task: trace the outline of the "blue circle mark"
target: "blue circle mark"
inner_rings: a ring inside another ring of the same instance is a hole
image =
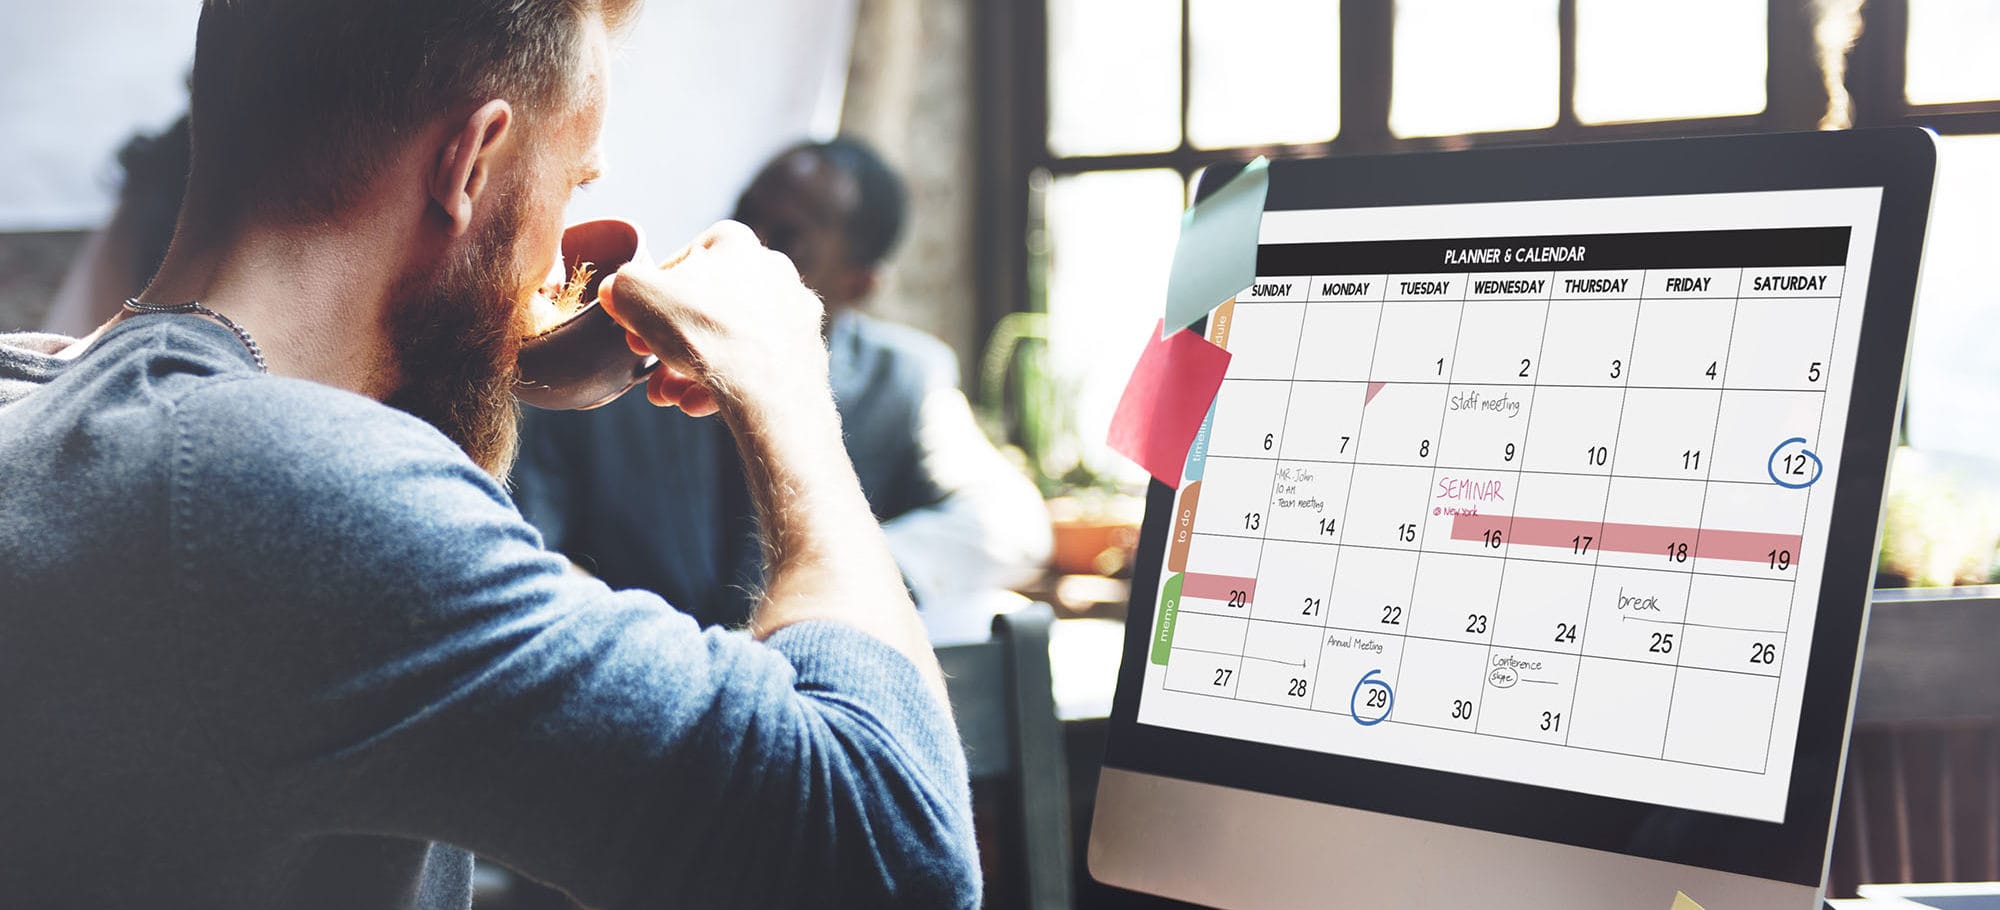
[[[1811,475],[1801,482],[1789,482],[1780,476],[1775,466],[1779,455],[1789,445],[1806,443],[1806,439],[1802,437],[1793,437],[1781,442],[1773,451],[1767,461],[1767,471],[1772,481],[1778,485],[1790,489],[1802,489],[1812,486],[1823,474],[1824,466],[1822,460],[1810,449],[1801,448],[1800,453],[1813,462]]]
[[[1360,679],[1350,696],[1350,714],[1357,723],[1363,726],[1374,726],[1386,720],[1389,714],[1393,710],[1394,694],[1389,684],[1379,679],[1380,669],[1370,671]],[[1362,689],[1370,686],[1379,687],[1386,693],[1386,705],[1381,716],[1366,720],[1358,713],[1356,701]]]

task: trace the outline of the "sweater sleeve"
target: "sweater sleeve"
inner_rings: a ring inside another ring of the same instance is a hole
[[[759,643],[741,632],[705,631],[655,597],[567,574],[494,483],[431,428],[362,398],[267,378],[214,386],[177,403],[171,494],[187,677],[199,720],[248,804],[279,834],[364,833],[448,841],[505,863],[595,906],[977,906],[980,891],[963,754],[952,723],[908,661],[883,643],[845,625],[802,623]]]

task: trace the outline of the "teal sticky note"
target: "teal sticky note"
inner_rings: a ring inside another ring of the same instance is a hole
[[[1268,161],[1260,156],[1218,191],[1185,212],[1171,268],[1163,331],[1169,333],[1192,324],[1254,282],[1259,231],[1268,189]]]

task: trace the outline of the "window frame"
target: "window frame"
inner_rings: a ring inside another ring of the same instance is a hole
[[[1196,148],[1186,139],[1189,102],[1189,0],[1181,0],[1179,145],[1162,152],[1057,156],[1047,145],[1048,87],[1047,1],[979,0],[975,9],[978,43],[974,58],[979,129],[977,211],[977,337],[985,340],[1000,317],[1041,305],[1032,274],[1031,199],[1037,176],[1168,167],[1186,178],[1211,163],[1247,161],[1258,155],[1309,157],[1809,129],[1816,128],[1828,101],[1816,60],[1809,4],[1800,0],[1768,0],[1766,107],[1760,114],[1584,125],[1575,116],[1576,0],[1558,0],[1559,112],[1556,123],[1546,128],[1433,137],[1396,137],[1388,125],[1393,66],[1394,3],[1346,0],[1340,10],[1340,130],[1333,140],[1307,144]],[[1931,105],[1910,105],[1904,95],[1909,0],[1873,0],[1862,9],[1864,29],[1849,57],[1846,77],[1855,127],[1920,124],[1947,135],[2000,133],[2000,100]]]

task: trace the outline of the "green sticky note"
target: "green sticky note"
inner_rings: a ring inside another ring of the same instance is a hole
[[[1176,574],[1164,585],[1158,611],[1155,633],[1151,650],[1151,659],[1154,664],[1165,666],[1168,662],[1185,576]]]
[[[1162,338],[1197,321],[1214,308],[1252,284],[1255,274],[1258,237],[1268,189],[1268,161],[1260,156],[1218,191],[1185,212],[1170,274]]]

